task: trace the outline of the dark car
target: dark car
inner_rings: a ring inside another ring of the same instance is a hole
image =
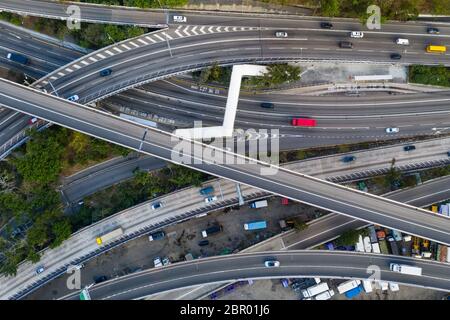
[[[201,246],[205,246],[209,245],[209,240],[202,240],[198,242],[198,245]]]
[[[417,148],[413,145],[408,145],[403,147],[404,151],[411,151],[416,149]]]
[[[274,108],[274,104],[273,103],[263,102],[265,103],[261,103],[260,106],[263,108],[267,108],[272,109]]]
[[[401,55],[397,53],[394,53],[390,55],[390,58],[394,60],[400,60],[402,56]]]
[[[447,154],[450,158],[450,151],[448,151]]]
[[[112,72],[113,71],[109,68],[107,69],[101,70],[100,72],[100,76],[105,77],[105,76],[109,76]]]
[[[427,28],[427,33],[430,34],[439,34],[440,32],[438,28],[430,27]]]
[[[149,241],[158,240],[160,240],[164,238],[165,236],[165,232],[163,231],[159,231],[149,234]]]
[[[94,283],[97,284],[105,281],[108,280],[107,276],[103,276],[105,275],[101,276],[98,276],[94,277]]]
[[[331,23],[327,22],[323,22],[320,24],[321,28],[328,29],[334,28],[333,27],[333,25]]]
[[[342,158],[342,162],[346,163],[351,162],[356,160],[356,157],[351,155],[349,156],[345,156]]]
[[[353,48],[353,44],[351,42],[347,41],[343,41],[339,42],[340,49],[341,48],[349,48],[349,49]]]

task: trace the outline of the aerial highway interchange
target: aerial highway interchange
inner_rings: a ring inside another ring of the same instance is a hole
[[[174,127],[151,128],[89,107],[102,100],[107,104],[133,105],[135,110],[156,112],[188,127],[196,120],[201,120],[207,125],[218,125],[224,110],[225,96],[197,93],[167,78],[208,67],[216,63],[224,66],[246,63],[269,63],[301,61],[367,63],[388,63],[434,65],[448,65],[448,54],[437,55],[428,53],[423,49],[431,43],[446,46],[450,31],[449,27],[439,26],[441,34],[427,34],[427,23],[388,23],[380,30],[364,30],[365,38],[354,40],[355,46],[352,50],[339,48],[339,42],[345,40],[350,31],[364,29],[358,21],[336,19],[333,30],[321,28],[319,18],[285,16],[267,19],[255,14],[244,18],[238,14],[222,14],[206,15],[195,12],[185,14],[187,22],[173,22],[177,11],[126,12],[119,9],[82,5],[85,21],[158,27],[162,29],[86,54],[31,37],[25,44],[26,32],[1,28],[0,53],[15,51],[32,58],[32,66],[21,66],[2,58],[0,64],[38,80],[28,87],[0,79],[0,105],[4,108],[0,116],[1,142],[6,143],[16,134],[27,128],[31,116],[114,143],[168,162],[172,162],[272,194],[331,211],[363,224],[373,223],[450,246],[450,219],[405,203],[415,200],[390,199],[357,191],[292,170],[249,159],[214,143],[210,145],[175,137],[169,132]],[[450,125],[447,106],[450,98],[447,90],[424,93],[373,97],[322,97],[290,95],[271,93],[270,98],[278,108],[261,112],[260,104],[267,100],[267,94],[241,97],[235,126],[243,129],[254,128],[280,129],[280,149],[289,150],[316,146],[395,138],[384,131],[387,126],[398,127],[402,130],[396,137],[409,138],[447,130]],[[414,264],[423,268],[423,277],[401,275],[389,270],[389,262],[413,264],[410,258],[308,250],[302,251],[244,254],[191,261],[141,273],[95,286],[90,292],[93,299],[136,299],[182,287],[244,279],[299,277],[348,278],[365,278],[368,265],[377,261],[385,280],[442,290],[450,290],[448,264],[414,260]],[[28,1],[25,7],[21,1],[1,1],[0,9],[21,14],[66,19],[65,4],[42,1]],[[18,298],[42,285],[25,276],[21,284],[0,280],[1,298]],[[313,130],[293,127],[289,123],[298,113],[318,120],[319,126]],[[181,140],[195,149],[184,148],[184,162],[177,161],[174,153]],[[448,199],[448,189],[442,190],[442,184],[431,189],[438,198],[434,203]],[[69,255],[55,272],[45,271],[47,282],[67,268]],[[263,262],[268,257],[281,262],[281,268],[264,268]],[[399,37],[410,38],[411,44],[407,49],[399,48],[394,40]],[[287,39],[274,38],[274,32],[281,30],[290,33]],[[99,73],[107,67],[115,70],[110,77],[99,77]],[[401,53],[401,60],[393,61],[390,56],[394,53]],[[50,50],[51,59],[42,52],[42,48]],[[267,169],[277,170],[271,175],[262,174]],[[235,270],[236,258],[242,267]],[[419,207],[431,204],[417,201]],[[76,293],[67,298],[77,298]],[[167,279],[159,284],[156,280]],[[217,162],[218,157],[226,163]]]

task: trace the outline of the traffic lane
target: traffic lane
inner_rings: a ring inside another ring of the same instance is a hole
[[[77,180],[63,186],[62,191],[71,203],[78,201],[87,196],[96,192],[104,189],[118,182],[132,178],[134,174],[133,172],[137,167],[141,170],[152,171],[166,167],[166,162],[160,160],[152,157],[142,157],[144,158],[135,159],[109,167],[103,170],[99,171]]]
[[[444,290],[450,290],[449,265],[425,262],[403,257],[394,257],[387,255],[363,254],[352,252],[324,251],[294,251],[284,252],[276,251],[259,253],[230,255],[224,257],[215,257],[174,264],[164,267],[156,268],[96,285],[89,290],[92,299],[104,299],[125,300],[141,298],[152,294],[184,287],[209,283],[243,279],[299,277],[340,278],[351,278],[368,279],[367,271],[369,266],[377,265],[381,271],[381,280],[408,285],[413,285]],[[389,271],[389,266],[392,261],[399,263],[412,264],[423,268],[423,276],[414,276],[401,274]],[[280,261],[280,268],[268,268],[264,266],[264,260],[273,259]],[[73,294],[71,298],[77,298]]]
[[[217,150],[215,155],[203,152],[203,158],[193,161],[201,164],[189,164],[190,167],[218,176],[223,177],[249,185],[256,185],[261,189],[278,194],[316,206],[341,213],[345,212],[360,219],[392,227],[401,231],[412,234],[419,232],[421,236],[443,243],[450,243],[449,227],[450,221],[437,216],[427,215],[425,211],[407,207],[397,204],[389,204],[384,200],[358,193],[336,185],[329,184],[279,169],[276,176],[272,176],[270,180],[261,175],[261,166],[255,165],[209,165],[216,155],[220,156],[222,152]],[[0,96],[6,106],[20,105],[20,111],[36,115],[55,123],[93,135],[109,141],[155,155],[160,158],[166,159],[178,163],[183,160],[174,156],[173,149],[179,141],[157,131],[147,135],[143,127],[86,108],[74,108],[73,104],[67,103],[60,103],[60,100],[39,93],[33,94],[25,88],[3,81]],[[238,163],[235,155],[229,155],[225,163]],[[28,98],[13,99],[7,95],[21,95]],[[308,190],[300,189],[298,185],[308,185]],[[411,215],[404,221],[400,218],[406,214]],[[187,160],[191,160],[192,154],[186,152]],[[383,212],[389,212],[394,217],[389,217]],[[36,106],[36,102],[47,107]],[[419,225],[414,221],[421,221]],[[97,123],[102,123],[102,128]],[[24,101],[28,99],[33,101]]]

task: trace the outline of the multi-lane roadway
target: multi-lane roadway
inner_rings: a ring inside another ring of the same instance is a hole
[[[112,280],[96,285],[89,290],[92,299],[125,300],[138,299],[153,294],[201,284],[253,279],[282,278],[309,277],[332,278],[349,278],[366,279],[375,271],[379,270],[380,280],[441,290],[450,291],[450,265],[431,261],[414,259],[406,257],[364,253],[335,251],[293,250],[291,251],[276,251],[240,254],[204,258],[151,269]],[[417,266],[422,268],[422,276],[408,275],[390,271],[389,267],[392,262]],[[263,265],[267,259],[280,261],[280,267],[268,268]],[[65,299],[79,299],[78,292],[65,297]]]
[[[355,217],[362,220],[394,228],[407,233],[417,235],[446,244],[450,244],[450,219],[432,214],[426,211],[360,192],[274,166],[252,161],[247,158],[196,142],[191,146],[192,142],[181,140],[167,133],[131,122],[100,111],[73,103],[2,79],[0,83],[0,105],[42,118],[54,123],[148,154],[201,171],[248,185],[255,186],[259,189],[328,210]]]

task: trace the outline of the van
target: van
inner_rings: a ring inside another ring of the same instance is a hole
[[[214,188],[212,186],[208,186],[206,187],[205,187],[201,189],[200,188],[200,193],[201,195],[205,195],[205,196],[214,192]]]
[[[347,41],[341,41],[339,44],[340,48],[345,48],[349,49],[353,48],[353,44],[351,42]]]
[[[149,241],[159,240],[164,238],[165,234],[165,232],[163,231],[159,231],[149,234]]]
[[[401,45],[409,45],[409,41],[408,39],[398,38],[396,40],[396,44]]]
[[[259,105],[263,108],[267,108],[272,109],[274,108],[274,104],[272,103],[264,102]]]

